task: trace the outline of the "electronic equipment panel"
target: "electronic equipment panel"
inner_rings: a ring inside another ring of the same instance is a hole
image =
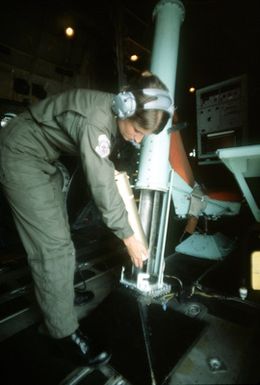
[[[196,95],[197,131],[197,152],[200,165],[214,162],[218,164],[219,160],[216,154],[216,150],[220,148],[234,147],[246,144],[248,127],[247,98],[247,81],[246,74],[238,77],[234,78],[197,90]]]

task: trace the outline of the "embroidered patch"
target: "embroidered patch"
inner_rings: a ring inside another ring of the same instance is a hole
[[[98,137],[98,144],[95,149],[95,150],[100,157],[103,158],[107,157],[110,153],[110,141],[106,135],[103,134]]]

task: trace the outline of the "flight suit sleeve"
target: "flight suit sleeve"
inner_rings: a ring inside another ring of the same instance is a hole
[[[83,168],[95,202],[101,213],[105,223],[113,232],[117,236],[122,240],[134,234],[128,220],[128,215],[125,206],[116,186],[114,175],[115,171],[114,164],[109,160],[110,146],[110,139],[107,133],[97,127],[87,124],[80,141],[80,152]]]

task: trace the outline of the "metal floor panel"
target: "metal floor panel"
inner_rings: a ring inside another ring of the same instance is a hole
[[[249,356],[252,356],[252,349],[254,330],[241,326],[213,316],[208,316],[209,327],[199,340],[191,350],[174,369],[170,377],[169,385],[185,385],[198,384],[203,385],[253,383],[258,383],[260,379],[260,375],[258,372],[258,366],[249,370],[248,361]],[[243,373],[245,382],[240,382],[242,378]]]
[[[92,338],[109,347],[112,353],[111,366],[127,380],[130,384],[139,385],[161,384],[168,375],[171,370],[196,341],[203,332],[206,325],[204,321],[197,319],[193,319],[180,312],[176,312],[172,309],[164,310],[161,304],[154,302],[148,304],[139,297],[134,295],[133,292],[121,287],[113,291],[90,316],[82,320],[82,324]]]

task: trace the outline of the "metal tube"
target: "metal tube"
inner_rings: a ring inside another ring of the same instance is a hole
[[[156,256],[156,251],[158,236],[158,227],[161,209],[161,192],[156,191],[151,193],[153,193],[153,207],[150,226],[149,249],[149,253],[150,257],[148,261],[147,271],[151,274],[153,274],[155,258]]]
[[[142,189],[140,194],[139,213],[142,213],[141,220],[142,226],[147,239],[149,239],[150,233],[150,228],[151,220],[153,205],[153,196],[152,191],[144,189]]]
[[[166,243],[168,226],[167,227],[169,217],[170,209],[171,198],[172,188],[172,182],[173,172],[171,172],[171,175],[169,185],[169,189],[167,193],[165,193],[162,212],[163,212],[161,219],[160,232],[158,242],[158,256],[156,256],[157,268],[157,279],[158,285],[160,288],[163,284],[164,260],[164,256]]]

